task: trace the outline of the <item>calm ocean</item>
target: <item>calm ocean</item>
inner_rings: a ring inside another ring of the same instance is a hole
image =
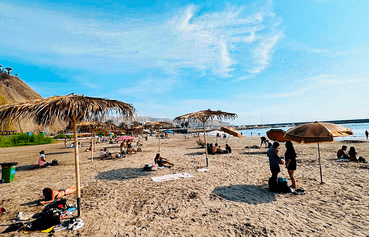
[[[369,123],[349,123],[347,124],[339,124],[341,125],[350,128],[354,133],[354,135],[345,137],[340,137],[334,139],[336,140],[348,140],[352,139],[354,140],[365,139],[365,130],[369,130]],[[266,136],[266,132],[271,129],[269,128],[263,128],[259,129],[239,130],[240,134],[242,131],[243,136],[247,137],[254,136]],[[276,127],[286,131],[292,127]]]

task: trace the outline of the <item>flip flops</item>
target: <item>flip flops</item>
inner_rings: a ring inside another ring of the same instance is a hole
[[[82,228],[84,225],[84,223],[82,219],[78,218],[74,219],[71,219],[69,224],[68,227],[69,230],[76,230]]]
[[[295,195],[305,195],[306,193],[304,189],[303,188],[299,188],[297,189],[292,193]]]

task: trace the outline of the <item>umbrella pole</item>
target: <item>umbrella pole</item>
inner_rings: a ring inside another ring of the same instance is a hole
[[[159,143],[159,153],[160,151],[160,138],[161,140],[160,133],[160,129],[158,129],[158,133]]]
[[[204,121],[203,124],[204,138],[205,147],[206,161],[206,165],[208,168],[208,154],[207,147],[206,136],[206,132],[205,125],[206,121]]]
[[[93,163],[93,131],[91,134],[91,160]]]
[[[318,144],[318,151],[319,157],[318,155],[319,162],[320,172],[321,184],[323,184],[322,177],[322,170],[321,165],[320,152],[319,141]]]
[[[78,212],[77,216],[79,217],[81,214],[81,199],[80,201],[81,194],[80,186],[79,167],[79,163],[78,144],[78,140],[76,130],[76,116],[74,112],[73,114],[73,125],[74,143],[75,161],[76,182],[77,194],[77,204]]]

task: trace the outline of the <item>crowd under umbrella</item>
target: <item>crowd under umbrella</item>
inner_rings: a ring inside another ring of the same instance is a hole
[[[207,110],[201,110],[197,112],[190,113],[179,116],[174,119],[175,122],[183,123],[188,122],[193,122],[195,123],[200,122],[203,124],[204,138],[205,147],[206,161],[206,166],[208,166],[208,155],[207,148],[206,143],[207,145],[206,138],[206,122],[209,121],[216,120],[231,119],[235,119],[238,115],[234,113],[225,112],[220,110],[214,111],[209,109]]]
[[[118,115],[130,119],[135,115],[135,108],[130,104],[121,101],[90,97],[82,95],[69,94],[64,96],[55,96],[47,98],[33,100],[0,106],[0,122],[9,119],[15,120],[26,119],[32,120],[36,123],[42,126],[48,126],[53,124],[56,120],[60,120],[72,123],[73,127],[74,141],[75,166],[76,178],[77,197],[78,217],[81,215],[81,194],[79,170],[79,163],[78,142],[76,128],[78,122],[95,120],[93,118],[100,118],[105,115],[113,112]]]
[[[95,121],[89,122],[91,121],[86,121],[84,122],[78,123],[77,126],[80,130],[84,131],[88,131],[91,132],[91,160],[93,161],[94,140],[93,138],[96,134],[98,132],[104,132],[116,130],[118,128],[112,123]]]
[[[351,135],[353,135],[353,131],[349,128],[339,125],[331,123],[317,122],[308,123],[299,125],[292,128],[287,131],[285,135],[285,140],[290,141],[307,144],[312,143],[318,143],[318,156],[320,172],[321,184],[323,183],[322,176],[321,160],[320,155],[320,150],[319,143],[324,142],[332,142],[334,139],[334,137],[341,137]]]
[[[158,139],[159,153],[160,151],[160,131],[159,133],[160,128],[165,128],[172,127],[173,125],[172,123],[163,121],[152,121],[154,122],[149,121],[151,122],[146,122],[145,126],[148,127],[153,128],[151,129],[156,129],[158,130],[159,140]]]

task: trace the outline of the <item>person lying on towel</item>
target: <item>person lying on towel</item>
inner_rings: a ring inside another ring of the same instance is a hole
[[[56,190],[48,188],[44,188],[43,191],[43,196],[45,197],[45,201],[40,201],[41,206],[42,205],[47,204],[54,201],[55,200],[60,199],[66,195],[76,192],[76,186],[72,186],[64,189]]]
[[[172,163],[167,159],[161,156],[160,156],[159,152],[154,159],[154,163],[161,167],[169,167],[169,168],[173,166],[175,165]]]

